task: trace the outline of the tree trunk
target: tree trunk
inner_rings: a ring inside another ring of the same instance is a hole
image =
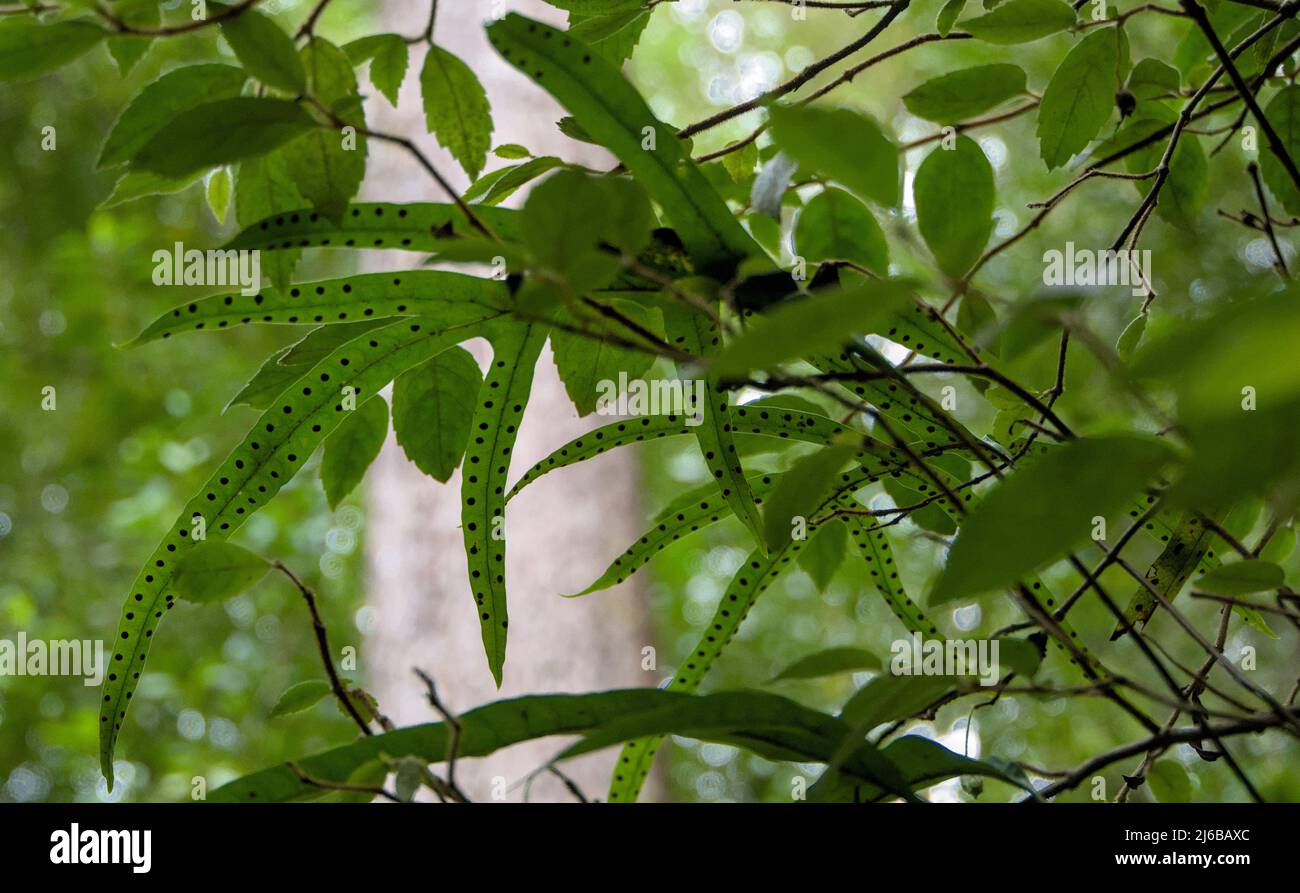
[[[399,725],[433,720],[414,666],[431,673],[447,706],[457,713],[497,698],[544,692],[580,692],[657,684],[657,674],[642,671],[642,648],[652,643],[646,591],[637,577],[616,588],[579,599],[560,598],[586,586],[642,532],[636,457],[625,449],[541,478],[510,503],[506,518],[510,636],[502,689],[496,691],[482,647],[476,612],[469,589],[460,520],[459,473],[445,486],[419,473],[390,436],[368,480],[367,592],[377,623],[362,652],[368,678],[385,712]],[[552,153],[595,166],[611,163],[597,148],[565,139],[554,126],[563,111],[542,91],[501,60],[489,46],[479,18],[446,4],[438,19],[434,39],[473,67],[487,90],[496,127],[492,143],[520,142],[536,154]],[[553,449],[597,425],[595,418],[579,419],[558,378],[548,349],[542,353],[512,461],[511,482]],[[457,780],[473,800],[522,799],[521,781],[565,746],[563,739],[547,739],[456,766]],[[372,140],[372,162],[365,192],[373,200],[447,200],[406,154]],[[424,47],[412,46],[411,66],[396,113],[382,97],[369,100],[370,127],[415,136],[424,134],[418,78]],[[614,760],[614,751],[586,756],[562,767],[589,797],[604,797]],[[430,136],[417,139],[442,174],[462,187],[464,174]],[[544,773],[532,785],[530,800],[571,799],[560,780]],[[425,22],[390,10],[386,29],[405,34],[417,33]],[[525,14],[556,20],[555,9],[533,2],[522,4]],[[481,364],[490,356],[485,342],[472,347]],[[653,800],[658,782],[652,775],[646,794]]]

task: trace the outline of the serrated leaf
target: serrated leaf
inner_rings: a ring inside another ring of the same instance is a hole
[[[266,85],[297,94],[306,89],[306,77],[302,63],[288,34],[269,17],[255,10],[248,9],[236,16],[223,19],[220,24],[222,34],[243,66],[252,76]],[[220,4],[212,5],[221,9]]]
[[[308,680],[294,684],[283,692],[270,712],[269,717],[278,717],[300,712],[308,709],[330,694],[332,690],[329,682],[325,680]]]
[[[916,173],[914,189],[918,229],[942,271],[951,278],[958,279],[965,275],[982,255],[994,226],[993,215],[996,199],[993,169],[980,146],[968,137],[959,136],[953,149],[937,148],[928,155]]]
[[[341,50],[324,40],[313,38],[302,50],[302,60],[312,95],[346,123],[344,128],[317,128],[290,141],[281,151],[298,190],[320,213],[339,223],[364,179],[368,144],[364,134],[365,120],[351,64]]]
[[[617,398],[618,381],[638,381],[649,371],[655,360],[653,354],[629,349],[600,339],[602,333],[627,337],[627,332],[621,325],[602,317],[583,326],[585,330],[594,332],[598,337],[588,337],[557,329],[550,337],[556,368],[570,398],[581,416],[597,410],[601,403],[608,405]],[[659,312],[654,308],[627,301],[611,301],[607,303],[621,315],[662,338],[663,324]]]
[[[331,510],[336,509],[342,501],[362,480],[368,467],[378,456],[388,432],[388,407],[383,398],[377,395],[360,404],[326,441],[320,468],[321,481]]]
[[[240,593],[261,579],[271,567],[267,560],[237,545],[219,540],[207,540],[195,545],[178,563],[172,579],[171,587],[179,597],[197,603],[209,603],[223,600]]]
[[[904,96],[902,101],[913,115],[942,124],[953,124],[975,116],[994,108],[1003,102],[1026,91],[1026,74],[1021,68],[1012,64],[998,63],[957,70],[927,81]]]
[[[1076,14],[1070,5],[1060,0],[1009,0],[986,14],[960,22],[957,27],[990,44],[1011,45],[1032,42],[1068,29],[1075,24]]]
[[[889,275],[889,251],[884,232],[867,207],[847,192],[833,188],[827,188],[816,196],[799,212],[794,231],[794,245],[797,253],[811,263],[832,260],[853,262],[881,276]]]
[[[370,61],[369,75],[372,82],[395,108],[398,103],[398,95],[409,64],[409,51],[405,40],[397,34],[380,34],[361,38],[347,44],[342,48],[354,66]]]
[[[420,75],[421,92],[427,130],[435,136],[439,144],[449,151],[472,181],[483,168],[491,143],[493,124],[487,95],[473,70],[455,55],[435,45],[431,45],[425,58]]]
[[[949,552],[948,561],[929,601],[932,607],[1011,584],[1088,538],[1095,517],[1115,513],[1172,458],[1170,448],[1158,439],[1126,435],[1076,439],[1028,463],[997,486],[967,515]]]
[[[901,196],[900,154],[895,144],[872,118],[846,109],[774,106],[771,111],[772,136],[777,146],[799,163],[800,170],[807,174],[820,174],[835,180],[861,196],[888,207],[897,206]]]
[[[1121,29],[1094,29],[1075,45],[1058,66],[1044,92],[1039,111],[1037,134],[1040,144],[1040,155],[1050,171],[1064,164],[1094,138],[1114,112],[1117,76],[1127,64],[1128,52],[1127,39]],[[996,14],[1008,7],[1000,7]]]
[[[393,389],[393,415],[396,437],[407,457],[423,472],[442,482],[448,481],[464,455],[483,379],[477,363],[469,353],[460,348],[451,348],[423,364],[398,376]]]

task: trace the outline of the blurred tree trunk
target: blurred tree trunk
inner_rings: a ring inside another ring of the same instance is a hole
[[[638,577],[612,590],[575,600],[561,598],[593,581],[641,532],[638,467],[633,454],[621,450],[541,479],[510,504],[506,520],[510,637],[502,689],[496,690],[482,649],[479,626],[469,589],[460,520],[459,473],[445,486],[421,474],[390,437],[368,478],[367,591],[377,624],[362,649],[362,660],[384,711],[399,725],[434,719],[413,666],[431,673],[447,706],[457,713],[500,697],[555,691],[578,692],[657,684],[657,674],[641,671],[642,648],[652,643],[647,594]],[[609,167],[610,159],[594,147],[565,139],[554,126],[563,111],[541,91],[500,59],[487,42],[482,26],[491,2],[443,4],[434,30],[437,44],[458,54],[481,78],[491,103],[496,128],[492,144],[521,143],[537,154],[555,153],[579,162]],[[555,448],[597,424],[594,418],[579,419],[558,378],[548,349],[542,354],[512,462],[511,482]],[[414,136],[442,174],[463,187],[464,173],[425,131],[418,80],[424,45],[415,45],[398,112],[372,89],[367,111],[371,128]],[[563,747],[561,738],[517,746],[488,758],[458,765],[457,780],[473,800],[491,800],[499,778],[512,788],[506,799],[521,800],[523,790],[514,786]],[[372,200],[446,200],[408,154],[373,140],[365,195]],[[589,797],[604,798],[614,759],[613,750],[579,759],[563,767]],[[385,4],[384,29],[411,36],[424,30],[426,4]],[[538,775],[529,797],[533,800],[572,799],[557,779]],[[556,10],[536,1],[512,4],[524,13],[557,21]],[[481,364],[490,356],[485,342],[469,345]],[[652,777],[645,796],[655,800],[657,780]],[[396,262],[412,263],[409,253]]]

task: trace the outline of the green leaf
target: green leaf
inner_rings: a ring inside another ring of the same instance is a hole
[[[133,168],[173,177],[181,177],[210,167],[264,154],[315,127],[314,119],[297,104],[281,100],[252,97],[236,97],[208,103],[184,111],[159,130],[131,159]]]
[[[739,259],[762,253],[686,154],[673,128],[657,120],[641,96],[613,65],[567,34],[513,13],[487,27],[489,39],[504,59],[534,79],[566,108],[583,134],[609,149],[662,209],[696,264],[696,272],[728,278]]]
[[[1005,637],[996,640],[999,649],[998,660],[1004,672],[1008,670],[1012,671],[1028,680],[1034,676],[1042,662],[1044,656],[1033,643],[1024,639]]]
[[[943,37],[947,37],[957,19],[963,11],[967,0],[947,0],[937,16],[936,25],[936,31]]]
[[[529,396],[536,363],[548,334],[544,325],[501,324],[489,337],[493,348],[493,361],[479,394],[491,397],[480,401],[471,423],[462,488],[462,527],[469,569],[471,591],[474,598],[489,667],[499,688],[503,679],[508,620],[505,578],[505,485],[523,411]]]
[[[223,36],[245,69],[255,78],[268,86],[298,94],[306,90],[306,75],[301,61],[288,34],[269,17],[255,10],[246,10],[238,15],[223,19],[220,25]]]
[[[360,404],[326,441],[320,468],[321,481],[331,510],[335,509],[361,481],[370,465],[379,454],[388,432],[388,408],[382,396],[376,396]]]
[[[932,637],[940,637],[937,628],[933,622],[908,595],[899,577],[893,555],[892,545],[885,529],[870,530],[862,517],[850,515],[842,519],[868,569],[871,582],[892,612],[909,632]],[[850,508],[857,506],[847,498],[843,501]]]
[[[201,171],[183,177],[171,178],[151,173],[128,170],[118,180],[109,196],[99,204],[98,209],[111,208],[144,197],[161,194],[172,194],[186,189],[201,179]]]
[[[733,416],[727,393],[717,389],[717,377],[709,374],[702,383],[703,394],[702,405],[697,404],[694,433],[709,472],[722,486],[724,494],[736,515],[745,525],[762,551],[765,543],[762,522],[734,444]],[[670,341],[694,356],[706,357],[712,355],[720,339],[717,323],[701,312],[677,301],[664,310],[665,330]],[[685,289],[694,286],[697,281],[683,280]],[[683,389],[691,383],[684,380]]]
[[[1194,134],[1184,132],[1179,141],[1170,164],[1169,176],[1162,190],[1156,208],[1162,218],[1184,229],[1192,230],[1209,197],[1208,159],[1198,137]],[[1130,172],[1143,173],[1155,169],[1164,153],[1164,145],[1158,142],[1135,151],[1126,157],[1125,164]],[[1153,179],[1134,182],[1135,187],[1143,196],[1153,187]]]
[[[244,72],[232,66],[220,64],[200,64],[173,69],[142,89],[127,105],[113,127],[101,151],[97,166],[101,168],[127,161],[179,113],[213,100],[237,96],[246,80]]]
[[[0,82],[22,81],[38,77],[58,68],[82,55],[108,36],[108,31],[88,20],[71,20],[52,23],[41,23],[29,16],[16,16],[0,21]]]
[[[722,596],[704,635],[674,675],[667,691],[695,691],[722,650],[731,640],[760,594],[774,582],[789,565],[789,559],[797,556],[807,542],[787,539],[779,547],[766,556],[757,548],[739,568]],[[660,741],[658,737],[646,737],[627,743],[620,753],[608,795],[608,802],[634,802],[652,766]],[[843,494],[863,486],[864,472],[844,472],[836,490],[819,508],[826,508]]]
[[[874,331],[880,323],[906,306],[913,285],[902,280],[874,282],[854,288],[833,290],[782,305],[735,340],[713,359],[712,370],[721,378],[745,376],[751,369],[769,369],[797,357],[838,349],[852,333]]]
[[[1145,332],[1147,320],[1147,314],[1141,314],[1129,322],[1129,323],[1121,333],[1116,344],[1116,351],[1119,357],[1126,362],[1130,359],[1140,343]]]
[[[838,474],[854,455],[854,447],[846,445],[832,445],[802,459],[783,475],[779,484],[768,500],[763,512],[764,536],[769,548],[775,551],[791,541],[794,521],[802,519],[804,534],[812,525],[811,513],[821,504],[838,479]]]
[[[930,598],[932,607],[1011,584],[1089,537],[1096,516],[1106,517],[1119,509],[1171,459],[1170,447],[1158,439],[1128,435],[1076,439],[1031,461],[992,490],[966,518],[950,550],[946,566]]]
[[[797,161],[804,174],[820,174],[837,181],[861,196],[888,207],[895,207],[900,199],[900,155],[896,146],[873,119],[847,109],[774,106],[771,110],[772,135],[777,146]]]
[[[1294,158],[1300,157],[1300,87],[1292,83],[1279,90],[1264,109],[1265,115],[1276,131],[1285,150]],[[1266,151],[1261,153],[1260,165],[1263,178],[1272,193],[1290,214],[1300,215],[1300,192],[1270,145]]]
[[[1258,592],[1275,591],[1285,585],[1285,574],[1282,568],[1268,561],[1256,559],[1249,559],[1223,564],[1217,569],[1202,576],[1195,584],[1195,588],[1200,591],[1228,596],[1249,594]]]
[[[436,45],[430,45],[420,75],[421,90],[427,130],[435,136],[439,144],[449,151],[472,181],[483,168],[491,143],[493,123],[486,93],[474,72],[458,57]]]
[[[977,760],[954,753],[933,740],[916,735],[907,735],[898,738],[882,749],[881,753],[901,772],[906,783],[918,790],[949,778],[970,776],[995,778],[1032,793],[1033,789],[1020,767],[996,758]],[[839,802],[868,803],[877,801],[887,795],[886,791],[850,780],[846,782],[836,773],[827,772],[809,792],[809,802]]]
[[[624,9],[601,7],[600,13],[585,16],[577,13],[570,14],[569,34],[583,41],[613,65],[619,66],[630,57],[650,20],[652,10],[638,5]]]
[[[454,323],[476,320],[508,308],[508,292],[504,282],[444,271],[412,270],[399,273],[374,273],[300,284],[285,291],[268,287],[251,296],[240,293],[215,294],[176,307],[156,319],[126,346],[136,346],[186,331],[214,331],[250,324],[301,325],[337,324],[398,316],[423,316],[443,322]]]
[[[411,757],[404,757],[398,763],[394,780],[395,792],[399,800],[406,802],[413,801],[423,781],[426,765],[422,760]]]
[[[715,484],[711,483],[698,490],[690,493],[669,505],[656,519],[656,523],[615,559],[598,579],[581,591],[567,597],[581,597],[620,584],[665,549],[689,535],[733,515],[730,506]],[[747,478],[756,505],[761,505],[779,480],[781,475],[759,474]]]
[[[302,374],[259,419],[252,429],[186,506],[140,572],[127,596],[117,634],[113,669],[103,682],[100,744],[101,770],[112,786],[114,746],[164,609],[172,605],[174,568],[194,545],[190,532],[197,519],[203,519],[208,542],[227,538],[296,474],[317,446],[344,420],[339,398],[343,387],[351,387],[357,399],[373,396],[396,375],[453,345],[480,334],[485,320],[502,314],[494,312],[479,319],[440,327],[417,319],[398,321],[366,332],[340,346]]]
[[[844,524],[829,522],[820,526],[811,536],[807,547],[800,553],[798,561],[800,567],[809,574],[819,591],[825,591],[844,559],[848,550],[847,529]],[[755,491],[755,504],[762,504],[761,495]]]
[[[1040,142],[1040,155],[1050,170],[1065,164],[1094,138],[1115,110],[1117,74],[1127,64],[1128,44],[1123,31],[1112,28],[1100,28],[1092,31],[1076,44],[1061,62],[1044,92],[1039,112],[1037,135]],[[1000,7],[993,16],[1007,7]],[[1057,0],[1044,0],[1054,4]]]
[[[914,182],[914,193],[918,228],[941,270],[952,279],[961,279],[981,257],[993,228],[993,213],[996,199],[993,169],[980,146],[968,137],[958,136],[953,149],[938,147],[930,153],[917,171]]]
[[[556,368],[570,398],[581,416],[599,410],[601,402],[608,403],[616,399],[618,382],[624,380],[631,382],[642,378],[650,369],[655,359],[653,354],[629,349],[592,337],[556,330],[550,337]],[[620,315],[662,338],[663,324],[659,312],[654,308],[627,301],[607,301]],[[602,318],[582,326],[586,331],[628,337],[629,333],[622,325]]]
[[[120,74],[125,77],[146,54],[153,45],[156,38],[151,35],[118,35],[107,41],[108,51],[117,65]],[[148,4],[140,8],[119,10],[119,18],[130,25],[146,29],[151,27],[156,28],[161,22],[161,7],[155,4]]]
[[[1175,759],[1170,758],[1156,761],[1149,769],[1147,779],[1156,798],[1163,803],[1186,803],[1192,800],[1192,782],[1186,769]]]
[[[324,40],[313,38],[302,50],[302,60],[312,95],[347,124],[342,128],[316,128],[289,142],[282,150],[289,170],[299,191],[320,213],[338,223],[359,188],[365,173],[367,142],[361,131],[366,125],[353,69],[344,52]]]
[[[222,540],[206,540],[192,547],[177,565],[171,584],[173,591],[180,597],[196,603],[208,603],[225,600],[244,591],[263,577],[270,568],[269,562],[244,548]]]
[[[1181,84],[1179,71],[1171,66],[1156,58],[1149,57],[1138,60],[1129,76],[1126,89],[1139,101],[1178,93]]]
[[[562,159],[554,156],[543,156],[484,175],[464,193],[464,198],[468,201],[478,201],[483,205],[495,205],[503,201],[524,185],[542,175],[565,164]]]
[[[468,352],[460,348],[452,348],[398,377],[393,388],[393,421],[397,440],[408,458],[423,472],[442,482],[447,482],[464,455],[483,378],[476,361]]]
[[[330,694],[332,690],[329,682],[325,680],[307,680],[291,686],[281,694],[269,715],[273,718],[301,712],[308,709]]]
[[[716,737],[730,744],[759,748],[773,755],[777,745],[785,745],[778,758],[808,760],[825,759],[825,750],[846,732],[837,720],[777,695],[757,692],[731,692],[701,696],[640,688],[584,694],[535,695],[487,704],[458,716],[458,758],[475,759],[524,741],[556,736],[588,735],[612,728],[615,723],[653,729],[662,733]],[[427,762],[441,762],[448,758],[453,733],[444,722],[402,728],[365,738],[295,762],[308,776],[327,781],[347,780],[360,767],[374,760],[415,757]],[[244,776],[211,792],[209,802],[264,803],[311,799],[321,796],[321,790],[303,782],[288,765],[283,764]],[[871,770],[888,773],[888,763],[874,759],[847,770],[865,775]],[[764,747],[761,732],[774,733],[774,744]]]
[[[800,212],[795,225],[794,242],[797,253],[811,263],[832,260],[854,262],[881,276],[888,275],[889,251],[884,232],[865,205],[843,190],[827,188],[812,199]]]
[[[264,410],[311,366],[342,344],[377,326],[388,324],[386,319],[353,323],[335,324],[316,328],[298,342],[271,355],[234,398],[228,402],[223,412],[236,405],[246,405],[259,410]]]
[[[248,226],[278,213],[302,208],[306,203],[293,180],[286,157],[282,151],[275,151],[258,158],[248,159],[240,163],[235,184],[235,199],[236,217],[241,225]],[[278,289],[287,291],[301,253],[299,250],[288,249],[260,254],[261,263],[271,282]]]
[[[846,702],[839,717],[856,731],[867,732],[882,724],[910,718],[922,711],[953,688],[955,681],[953,677],[928,675],[895,675],[885,673],[871,679]],[[900,640],[909,649],[912,644],[911,640]]]
[[[395,108],[398,103],[398,95],[409,64],[409,54],[407,44],[401,36],[394,34],[380,34],[361,38],[344,45],[343,49],[354,66],[370,61],[369,75],[372,82]]]
[[[207,203],[218,223],[224,223],[229,211],[232,184],[229,169],[223,167],[215,170],[208,177],[205,193]]]
[[[1010,45],[1031,42],[1068,29],[1075,24],[1076,14],[1070,5],[1060,0],[1009,0],[990,12],[978,17],[960,22],[958,27],[986,42],[1001,45]]]
[[[806,656],[788,666],[773,678],[772,682],[795,679],[809,679],[861,671],[879,671],[881,667],[880,659],[867,650],[853,647],[834,647]]]
[[[978,66],[959,70],[931,79],[904,96],[902,101],[913,115],[942,124],[958,123],[994,108],[1006,100],[1026,93],[1026,74],[1020,67],[1012,64],[999,63]]]
[[[387,203],[352,203],[339,224],[308,208],[283,209],[255,223],[249,222],[223,249],[257,249],[268,252],[313,247],[396,249],[423,252],[438,251],[455,235],[466,236],[476,231],[456,205],[437,203],[393,204]],[[510,209],[476,207],[474,214],[503,239],[512,240],[518,236],[518,212]]]

